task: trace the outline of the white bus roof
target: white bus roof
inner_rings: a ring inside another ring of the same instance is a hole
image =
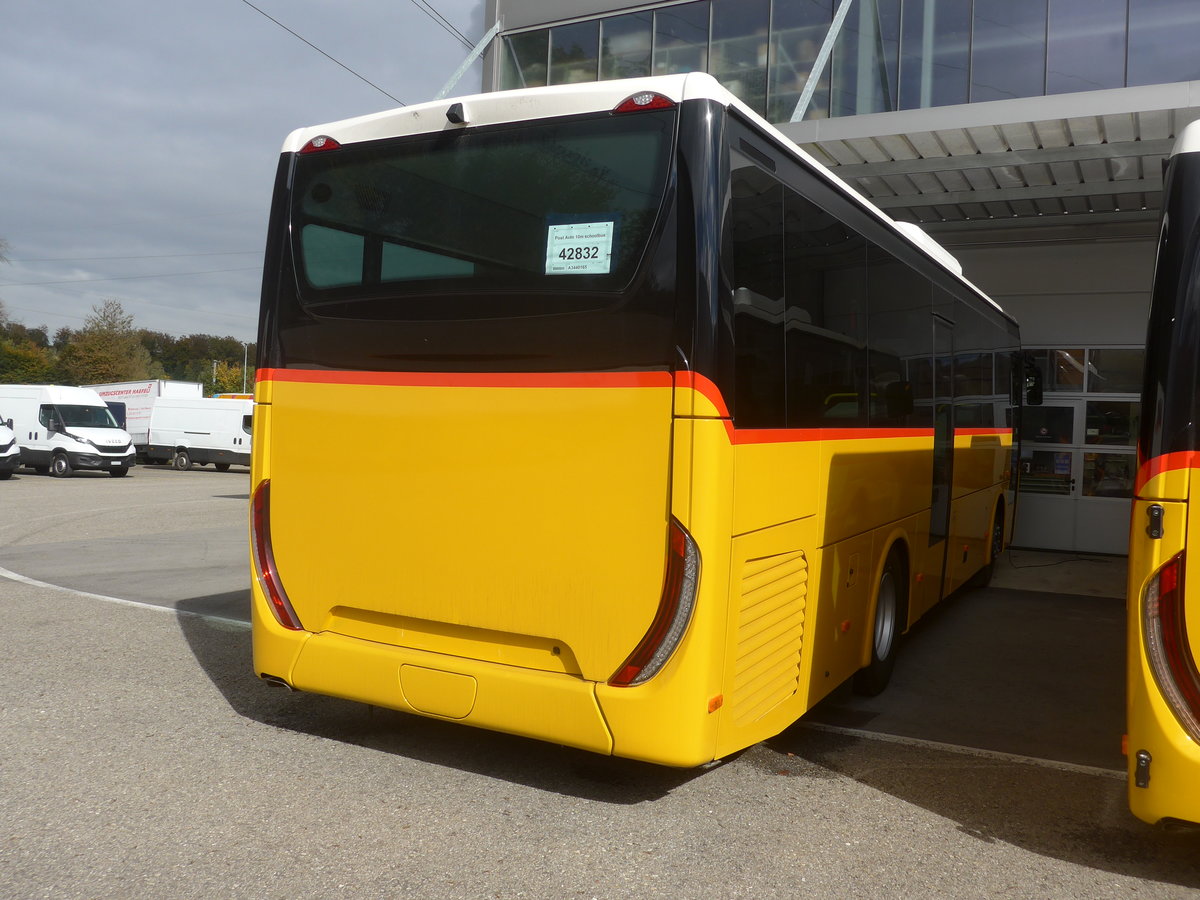
[[[897,223],[727,90],[710,74],[694,72],[682,74],[583,83],[494,92],[449,98],[295,130],[285,140],[281,153],[297,153],[313,139],[324,135],[344,144],[453,130],[469,126],[482,126],[608,111],[636,93],[654,91],[677,103],[706,98],[734,109],[754,123],[844,195],[862,206],[950,273],[1007,318],[1007,313],[991,298],[963,276],[962,264],[944,247],[915,224]],[[455,125],[448,120],[447,112],[453,104],[462,104],[464,122]]]
[[[1200,151],[1200,119],[1187,124],[1179,133],[1170,154],[1172,156],[1182,153],[1190,153]]]

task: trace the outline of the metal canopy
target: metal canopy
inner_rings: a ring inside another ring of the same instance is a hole
[[[1046,225],[1065,216],[1087,216],[1087,222],[1154,219],[1161,205],[1162,163],[1181,127],[1200,116],[1200,82],[1052,96],[782,124],[780,129],[896,219],[928,224]]]

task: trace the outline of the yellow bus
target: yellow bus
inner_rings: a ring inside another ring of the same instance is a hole
[[[899,225],[871,206],[705,74],[518,90],[437,102],[293,132],[284,145],[274,193],[261,312],[253,449],[253,662],[260,677],[292,687],[608,754],[677,766],[704,764],[778,733],[849,677],[870,694],[887,684],[901,634],[935,603],[970,580],[986,580],[1012,529],[1013,384],[1020,385],[1017,324],[964,278],[953,257],[915,227]]]
[[[1163,192],[1163,210],[1148,329],[1138,452],[1139,464],[1131,522],[1127,612],[1127,747],[1129,798],[1132,811],[1145,821],[1178,820],[1200,824],[1200,581],[1187,578],[1189,537],[1198,533],[1192,493],[1200,490],[1200,457],[1196,432],[1200,376],[1198,270],[1200,237],[1200,128],[1194,122],[1181,132],[1169,158]]]

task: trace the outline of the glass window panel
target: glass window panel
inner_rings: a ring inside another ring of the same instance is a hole
[[[1038,350],[1030,351],[1030,355],[1035,365],[1041,370],[1044,390],[1048,392],[1082,392],[1084,388],[1085,355],[1083,349],[1065,349],[1061,350]]]
[[[975,0],[973,31],[971,79],[971,101],[982,101],[1037,96],[1044,94],[1046,43],[1047,0]]]
[[[997,395],[1007,398],[1011,401],[1015,399],[1012,380],[1013,370],[1013,355],[1009,352],[996,352],[995,357],[995,390]]]
[[[395,304],[426,291],[444,292],[447,284],[457,284],[459,290],[551,291],[619,289],[631,276],[649,241],[665,189],[676,111],[664,110],[617,117],[602,115],[527,123],[518,129],[467,129],[448,142],[432,135],[377,142],[369,148],[302,156],[296,166],[293,215],[301,290],[316,289],[304,302],[367,300],[377,294],[380,281],[397,282],[387,292]],[[564,268],[547,258],[554,248],[585,250],[586,244],[569,242],[573,225],[598,230],[605,251],[594,265]]]
[[[1200,4],[1193,0],[1129,0],[1128,67],[1127,82],[1129,86],[1188,81],[1200,79],[1200,55],[1194,51],[1200,44]]]
[[[1085,444],[1096,444],[1134,446],[1136,443],[1140,419],[1140,403],[1135,401],[1087,401],[1086,407]]]
[[[864,328],[866,317],[866,241],[831,215],[791,189],[785,189],[785,273],[786,285],[787,423],[789,427],[818,427],[822,425],[866,425],[867,359]]]
[[[898,427],[933,426],[932,389],[928,369],[933,351],[931,321],[932,293],[928,279],[878,246],[870,245],[868,251],[868,330],[870,390],[869,405],[869,424]],[[923,381],[919,390],[911,381],[913,374],[919,372]]]
[[[970,4],[955,0],[908,0],[903,8],[899,81],[899,109],[909,109],[958,104],[968,102],[968,78],[970,35]]]
[[[891,111],[897,109],[900,24],[900,0],[859,0],[852,8],[838,36],[834,49],[831,97],[831,115],[839,116]]]
[[[1093,393],[1141,393],[1144,359],[1144,349],[1100,349],[1089,351],[1087,390]]]
[[[553,27],[550,31],[550,65],[549,82],[551,85],[596,81],[598,71],[599,21],[593,20],[569,25]]]
[[[784,394],[783,186],[736,151],[731,151],[731,212],[729,220],[729,235],[733,258],[735,377],[734,419],[742,427],[781,427],[785,425]]]
[[[600,79],[615,79],[648,76],[651,70],[652,13],[646,12],[606,18],[601,21],[602,35],[601,42]]]
[[[1084,496],[1095,497],[1132,498],[1136,463],[1136,457],[1132,454],[1096,453],[1084,453],[1083,460],[1082,492]]]
[[[1124,87],[1127,0],[1049,0],[1046,92],[1050,94]]]
[[[1022,492],[1059,495],[1071,495],[1071,478],[1072,453],[1068,451],[1035,450],[1030,448],[1022,448],[1019,467],[1020,471],[1019,487]]]
[[[777,0],[773,5],[772,38],[768,95],[768,117],[773,122],[786,122],[791,118],[832,20],[832,0]],[[822,118],[828,115],[829,70],[827,66],[809,103],[805,118]]]
[[[766,75],[770,0],[713,0],[709,70],[724,86],[757,112],[764,114],[766,110]]]
[[[695,71],[708,71],[708,50],[710,7],[708,0],[700,2],[661,8],[654,11],[655,34],[654,73],[658,75]]]
[[[992,394],[992,355],[988,353],[967,353],[956,355],[954,371],[954,397],[975,396],[987,396]]]
[[[1027,406],[1021,410],[1021,438],[1023,442],[1061,444],[1069,444],[1073,443],[1074,423],[1074,409],[1070,407],[1061,407],[1043,406],[1039,407]]]
[[[506,51],[504,55],[501,76],[501,89],[505,90],[546,85],[549,29],[539,30],[512,35],[505,38]]]

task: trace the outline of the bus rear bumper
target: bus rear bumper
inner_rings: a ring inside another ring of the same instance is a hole
[[[1147,680],[1130,687],[1140,695],[1137,703],[1131,704],[1128,744],[1128,789],[1130,809],[1140,819],[1153,824],[1165,820],[1200,824],[1200,783],[1195,776],[1200,770],[1200,746],[1185,734],[1157,692],[1146,690]],[[1143,787],[1139,786],[1138,755],[1141,750],[1149,755],[1144,767]],[[1143,672],[1143,679],[1152,679],[1150,672]]]
[[[597,704],[593,684],[570,675],[528,669],[387,645],[331,633],[318,633],[305,640],[288,679],[294,689],[330,695],[420,715],[548,741],[603,754],[612,754],[613,740]]]

